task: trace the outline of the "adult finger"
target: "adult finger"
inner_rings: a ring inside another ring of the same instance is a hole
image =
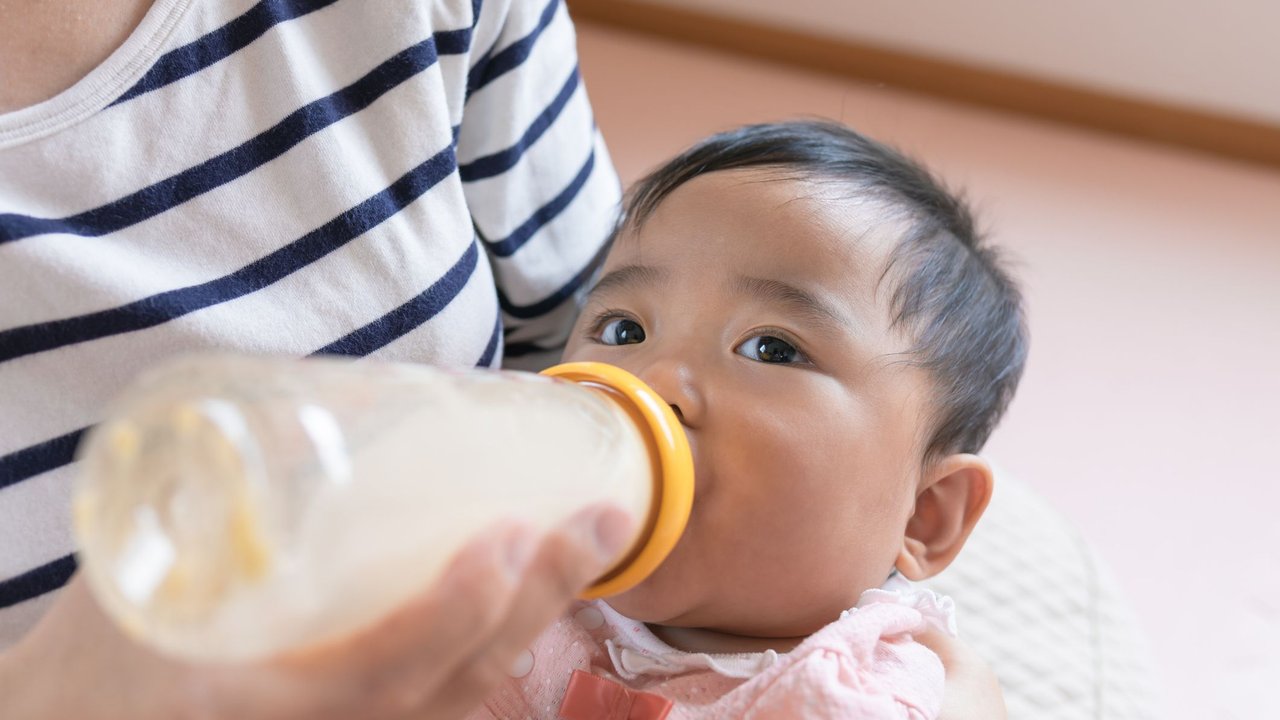
[[[356,713],[365,718],[394,717],[411,708],[418,707],[440,692],[441,684],[478,651],[507,616],[520,582],[538,544],[538,534],[526,524],[511,522],[498,525],[461,549],[432,587],[375,624],[347,638],[278,659],[275,666],[290,673],[321,680],[328,708],[357,704]]]
[[[485,643],[468,662],[460,666],[446,684],[450,693],[438,697],[430,709],[430,718],[450,718],[463,716],[500,683],[508,678],[514,661],[559,614],[563,613],[574,597],[610,567],[634,536],[635,521],[623,511],[608,507],[596,507],[581,512],[543,540],[517,591],[515,600],[505,618],[489,635]]]
[[[1008,716],[997,676],[987,663],[967,645],[933,626],[924,632],[916,634],[916,639],[938,655],[943,664],[945,672],[945,682],[942,711],[939,720],[1002,720]]]

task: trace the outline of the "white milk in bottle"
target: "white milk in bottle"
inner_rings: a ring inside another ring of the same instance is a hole
[[[486,371],[450,371],[421,366],[325,359],[297,360],[213,356],[184,359],[147,374],[126,393],[84,443],[74,505],[82,567],[104,610],[134,637],[171,654],[191,659],[243,662],[337,638],[366,626],[428,588],[459,547],[506,518],[519,518],[545,530],[586,506],[609,501],[637,518],[638,537],[585,596],[613,595],[639,582],[663,560],[681,534],[693,499],[692,461],[679,421],[660,397],[629,373],[600,363],[570,363],[538,374]]]

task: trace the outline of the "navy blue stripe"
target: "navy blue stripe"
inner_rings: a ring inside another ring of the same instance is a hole
[[[481,357],[476,363],[476,367],[491,367],[494,359],[496,355],[503,332],[503,327],[501,319],[501,313],[498,313],[495,319],[494,327],[487,345]]]
[[[544,110],[539,113],[515,145],[495,153],[477,158],[459,166],[460,176],[465,183],[500,175],[515,166],[526,150],[536,142],[555,121],[573,96],[580,83],[580,74],[579,69],[576,65],[554,99]]]
[[[507,237],[500,240],[488,241],[488,249],[497,257],[509,257],[517,251],[526,243],[543,227],[552,221],[571,204],[583,188],[593,172],[595,158],[594,149],[569,185],[547,203],[536,210],[532,216],[519,226]]]
[[[458,55],[466,53],[470,49],[471,31],[470,27],[448,31],[437,31],[433,37],[437,51],[441,55]]]
[[[152,327],[204,308],[240,297],[264,288],[332,252],[393,216],[456,170],[453,148],[449,146],[396,180],[392,185],[296,240],[229,275],[200,284],[168,291],[111,309],[59,320],[0,331],[0,362],[27,355],[108,336]]]
[[[247,46],[277,24],[300,17],[334,3],[337,0],[263,0],[251,9],[219,28],[186,45],[175,49],[161,56],[143,78],[116,100],[112,105],[120,104],[138,96],[180,80],[220,61]]]
[[[0,457],[0,489],[71,463],[80,440],[88,428],[82,428],[74,431],[16,451]]]
[[[434,64],[437,59],[436,41],[432,37],[401,51],[349,86],[296,110],[274,126],[239,146],[186,170],[105,205],[62,219],[36,218],[13,214],[0,214],[0,244],[44,233],[63,233],[89,237],[100,236],[141,222],[249,173],[332,124],[367,107],[384,94]]]
[[[607,244],[566,284],[544,299],[529,305],[516,305],[509,300],[500,287],[497,291],[500,306],[508,315],[520,319],[532,319],[552,311],[569,298],[589,280],[593,274],[603,262],[608,251]]]
[[[72,554],[61,558],[11,578],[0,581],[0,609],[12,606],[54,591],[66,585],[77,568],[77,560]]]
[[[313,353],[317,355],[341,355],[362,357],[375,351],[419,327],[444,309],[463,289],[476,268],[479,254],[476,243],[472,242],[459,260],[441,277],[423,292],[385,315]]]
[[[490,83],[502,75],[516,68],[529,57],[538,38],[554,18],[563,0],[549,0],[540,17],[538,25],[528,34],[495,54],[492,48],[483,55],[473,66],[468,74],[467,97]]]

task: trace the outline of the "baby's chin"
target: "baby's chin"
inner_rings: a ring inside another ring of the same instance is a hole
[[[757,618],[743,612],[745,608],[735,607],[731,599],[712,596],[694,597],[690,587],[667,588],[651,579],[626,592],[603,599],[615,610],[629,619],[653,625],[699,629],[746,636],[771,637],[788,637],[793,634],[790,630],[772,626],[777,618]]]
[[[748,615],[729,617],[713,604],[691,607],[680,607],[673,603],[659,603],[650,601],[640,593],[629,592],[604,599],[615,611],[632,620],[651,625],[658,625],[673,628],[688,628],[748,638],[789,638],[809,635],[827,624],[832,618],[816,622],[800,623],[778,623],[777,618],[755,617]]]
[[[708,630],[748,637],[767,638],[788,638],[811,634],[837,619],[842,611],[856,604],[857,594],[820,588],[766,598],[759,593],[739,588],[752,602],[744,605],[742,596],[736,593],[733,597],[717,596],[714,589],[703,587],[702,583],[681,582],[675,577],[664,577],[661,571],[630,590],[603,599],[616,611],[627,618],[648,624]],[[732,582],[722,586],[735,586]]]
[[[616,611],[630,619],[646,623],[668,625],[680,625],[679,619],[689,614],[688,602],[680,599],[678,593],[664,592],[652,582],[652,578],[631,589],[618,595],[603,598],[605,602]]]

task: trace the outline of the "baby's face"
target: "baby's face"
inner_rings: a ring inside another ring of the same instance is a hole
[[[565,360],[602,360],[633,372],[678,409],[694,452],[697,488],[689,526],[669,559],[642,585],[608,601],[622,613],[645,622],[710,629],[760,637],[791,637],[811,633],[854,604],[862,590],[882,584],[896,561],[920,479],[921,431],[931,387],[924,373],[904,361],[909,339],[889,329],[887,298],[892,282],[878,284],[896,231],[873,206],[830,201],[846,189],[784,178],[772,171],[737,170],[712,173],[692,180],[669,195],[641,228],[620,236],[569,342]]]

